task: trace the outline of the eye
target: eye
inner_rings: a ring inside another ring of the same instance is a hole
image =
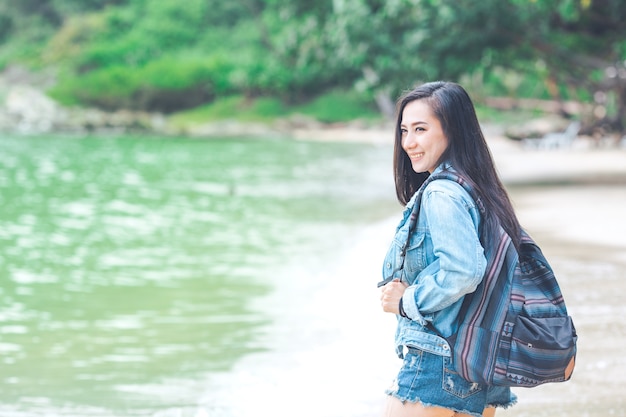
[[[422,127],[416,127],[415,130],[417,132],[425,131],[426,129]]]
[[[401,135],[404,136],[408,133],[408,130],[404,128],[401,128],[400,131]]]

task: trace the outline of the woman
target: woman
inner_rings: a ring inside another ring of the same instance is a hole
[[[464,296],[474,291],[481,280],[486,267],[483,245],[499,221],[518,247],[521,229],[508,196],[496,172],[492,158],[478,122],[471,99],[461,86],[447,82],[432,82],[420,86],[401,97],[398,103],[394,156],[394,171],[397,198],[406,208],[383,266],[383,277],[387,283],[382,287],[381,298],[383,311],[398,315],[398,325],[395,338],[398,356],[405,361],[392,387],[388,389],[386,417],[429,417],[494,416],[496,407],[507,408],[517,400],[508,387],[491,387],[467,381],[456,374],[450,363],[450,345],[438,333],[447,337],[456,331],[457,316]],[[417,191],[430,173],[451,169],[470,182],[480,196],[486,214],[482,215],[473,199],[457,182],[437,179],[426,186],[420,202],[414,201]],[[416,226],[409,236],[409,218],[414,204],[421,204]],[[404,263],[400,254],[409,237]]]

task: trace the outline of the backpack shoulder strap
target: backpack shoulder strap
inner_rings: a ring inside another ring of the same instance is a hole
[[[485,285],[485,281],[493,281],[500,273],[504,264],[505,256],[512,241],[502,228],[499,235],[490,248],[485,248],[485,253],[488,265],[481,285]],[[446,170],[430,175],[419,190],[421,194],[430,182],[440,179],[444,179],[456,182],[469,194],[482,214],[486,212],[484,205],[473,184],[466,178],[452,171]],[[457,321],[468,313],[473,301],[474,315],[479,314],[487,300],[481,297],[474,299],[473,294],[468,294],[463,303]],[[446,338],[429,322],[426,326],[442,337]],[[450,343],[454,344],[454,338],[448,338]],[[420,208],[414,209],[414,213],[418,212]],[[417,218],[417,214],[415,214],[415,221]],[[419,194],[418,199],[422,197]],[[418,205],[419,201],[414,203]],[[480,304],[476,305],[477,301]]]
[[[430,175],[423,183],[419,189],[418,194],[414,202],[413,210],[409,222],[409,234],[415,228],[421,204],[421,200],[423,193],[427,186],[427,185],[436,180],[443,179],[455,182],[462,186],[464,190],[468,193],[475,203],[482,215],[486,212],[484,205],[473,184],[469,180],[453,171],[445,170]]]

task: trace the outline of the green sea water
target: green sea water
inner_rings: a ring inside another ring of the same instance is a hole
[[[20,417],[49,416],[158,416],[160,411],[193,404],[212,374],[227,373],[242,357],[271,348],[266,330],[273,319],[260,302],[280,285],[281,271],[296,263],[312,270],[333,259],[338,246],[349,245],[353,232],[398,210],[391,183],[391,147],[359,144],[303,142],[274,139],[209,139],[126,137],[0,137],[0,415]]]

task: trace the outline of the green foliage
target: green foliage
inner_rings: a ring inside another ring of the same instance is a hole
[[[55,28],[48,20],[45,14],[33,13],[21,13],[22,3],[14,4],[8,0],[0,0],[0,69],[8,64],[16,61],[25,63],[35,68],[41,68],[40,55],[45,43],[54,33]]]
[[[105,16],[101,14],[88,14],[86,15],[69,17],[50,40],[42,55],[42,59],[45,63],[53,65],[71,65],[75,63],[77,58],[83,53],[83,45],[91,40],[93,36],[104,28],[105,24]]]
[[[498,124],[499,125],[506,125],[510,124],[523,123],[530,120],[544,116],[544,114],[539,110],[527,110],[523,109],[505,110],[496,109],[479,104],[476,104],[476,112],[478,117],[481,122]]]
[[[0,44],[4,43],[13,29],[13,21],[10,16],[8,16],[4,14],[3,14],[1,15],[0,16]]]
[[[133,91],[138,87],[141,81],[139,77],[127,68],[119,66],[110,68],[105,71],[93,71],[80,77],[70,75],[63,79],[47,93],[53,98],[66,105],[76,105],[80,104],[87,105],[100,105],[101,107],[109,109],[117,107],[123,107],[128,103]]]
[[[0,0],[0,68],[10,62],[24,63],[32,67],[53,66],[62,76],[52,94],[66,103],[80,103],[104,107],[172,111],[210,103],[218,98],[235,95],[249,97],[270,96],[296,107],[330,91],[345,91],[333,99],[338,100],[353,93],[360,98],[391,103],[400,92],[422,81],[437,79],[459,80],[470,77],[480,95],[503,94],[521,98],[590,99],[598,92],[624,91],[626,80],[614,75],[626,72],[626,3],[622,0],[343,0],[242,0],[231,2],[216,0],[73,0]],[[329,121],[341,111],[368,112],[368,108],[343,104],[324,115],[321,109],[333,108],[327,102],[312,112]],[[616,93],[616,116],[626,128],[626,95]]]
[[[147,110],[171,111],[200,105],[216,95],[226,93],[231,90],[227,76],[232,68],[231,64],[217,56],[204,58],[197,55],[189,56],[168,56],[148,63],[141,67],[115,66],[88,72],[79,77],[71,75],[65,77],[48,93],[62,103],[93,105],[109,109],[124,108]]]
[[[210,104],[198,107],[191,110],[179,112],[172,116],[170,120],[175,125],[179,126],[191,124],[196,124],[218,120],[227,119],[246,121],[268,121],[280,117],[286,116],[288,113],[287,109],[279,99],[275,98],[265,98],[249,99],[239,95],[227,96],[216,100]]]
[[[64,18],[73,17],[84,13],[102,9],[109,6],[128,4],[130,0],[52,0],[47,2],[56,14]]]
[[[297,105],[286,105],[280,98],[270,97],[247,98],[240,95],[229,96],[217,99],[210,104],[174,114],[169,118],[175,126],[182,126],[226,119],[245,121],[269,122],[277,118],[283,118],[298,115],[304,115],[323,122],[345,122],[357,119],[373,120],[380,118],[379,113],[371,106],[371,102],[365,97],[360,96],[353,92],[338,90],[320,95],[308,102]]]
[[[379,113],[373,106],[371,101],[360,95],[352,91],[331,91],[328,93],[320,96],[308,103],[293,109],[298,112],[324,122],[342,122],[361,118],[370,119],[379,117]]]
[[[203,18],[206,12],[206,2],[202,0],[190,0],[183,3],[176,0],[145,0],[135,3],[130,8],[114,8],[104,11],[106,23],[100,32],[93,36],[93,40],[86,44],[79,63],[80,67],[89,69],[117,65],[141,66],[152,60],[157,59],[163,55],[184,49],[195,42],[198,34],[203,28]]]

